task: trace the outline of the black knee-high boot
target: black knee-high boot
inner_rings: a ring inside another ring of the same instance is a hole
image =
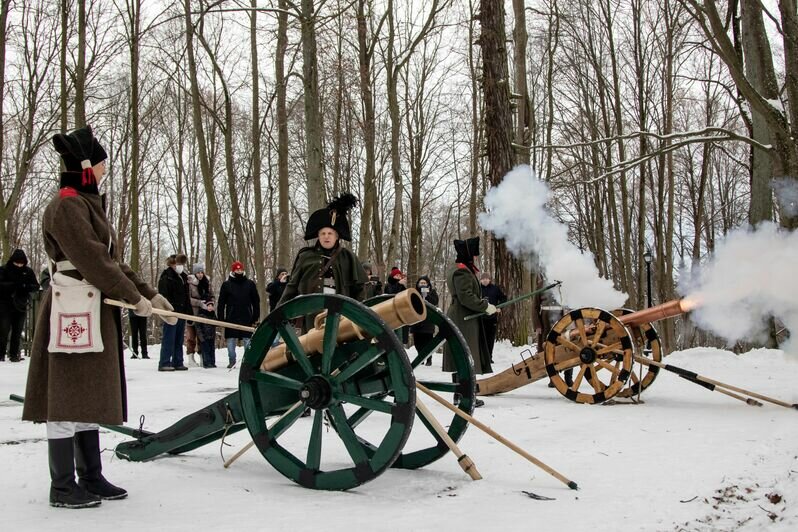
[[[99,436],[98,430],[78,431],[74,436],[75,452],[75,462],[79,480],[78,485],[86,489],[89,493],[106,500],[124,499],[128,495],[126,490],[113,485],[103,477],[100,453]]]
[[[89,493],[75,482],[75,467],[73,438],[48,439],[48,445],[49,465],[51,474],[50,505],[55,507],[76,508],[86,508],[100,505],[101,501],[99,497]]]

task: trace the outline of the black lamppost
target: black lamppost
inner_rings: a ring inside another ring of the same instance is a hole
[[[648,307],[652,307],[652,298],[651,275],[651,264],[653,257],[650,248],[647,247],[643,255],[643,259],[646,265],[647,283],[647,303]]]

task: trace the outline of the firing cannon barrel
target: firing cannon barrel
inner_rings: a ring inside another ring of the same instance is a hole
[[[691,310],[696,305],[692,305],[685,299],[680,299],[667,302],[645,309],[621,316],[618,318],[624,325],[631,326],[640,326],[646,323],[650,323],[683,314]]]
[[[386,323],[392,330],[407,325],[411,325],[426,320],[426,306],[422,297],[415,289],[408,289],[398,294],[394,297],[371,307]],[[314,328],[298,338],[303,350],[309,355],[321,352],[323,348],[324,334],[324,320],[316,318]],[[294,359],[287,350],[285,343],[270,349],[260,368],[265,371],[275,371],[287,365]],[[339,324],[337,339],[338,343],[364,338],[364,334],[360,327],[347,318],[342,318]]]

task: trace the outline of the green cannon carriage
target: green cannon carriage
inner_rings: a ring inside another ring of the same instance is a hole
[[[107,428],[136,437],[115,447],[117,456],[133,461],[149,460],[165,454],[182,454],[246,428],[263,457],[282,474],[306,488],[344,491],[372,480],[391,467],[416,469],[434,462],[450,451],[427,417],[416,406],[416,369],[444,343],[449,345],[457,371],[438,378],[418,381],[428,388],[455,399],[459,409],[469,415],[473,410],[475,398],[475,379],[470,352],[457,328],[440,310],[426,302],[415,290],[407,290],[394,297],[375,298],[364,304],[340,295],[310,295],[299,297],[275,309],[257,328],[241,363],[237,391],[189,415],[158,433],[117,426]],[[425,320],[436,326],[436,333],[411,361],[394,330]],[[447,433],[455,443],[462,437],[469,423],[452,413]],[[299,337],[292,322],[308,315],[316,315],[315,327]],[[272,347],[278,335],[284,343]],[[310,419],[301,420],[309,408]],[[336,437],[322,437],[327,430]],[[304,429],[291,430],[302,424]]]

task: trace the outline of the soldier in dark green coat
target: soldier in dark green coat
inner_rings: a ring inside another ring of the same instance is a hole
[[[454,268],[447,273],[447,284],[452,297],[452,302],[447,312],[448,316],[460,330],[472,355],[474,369],[477,374],[491,373],[490,355],[481,325],[481,320],[477,319],[465,321],[466,316],[482,312],[492,315],[496,312],[496,307],[481,297],[481,289],[477,276],[479,269],[475,266],[474,261],[479,255],[479,236],[465,240],[455,240],[454,244],[457,255],[455,260],[456,264]],[[451,355],[447,344],[444,349],[443,371],[454,372],[456,368],[452,362]]]
[[[341,246],[341,240],[351,240],[350,229],[346,214],[358,201],[352,194],[344,194],[330,202],[327,207],[316,211],[309,217],[304,238],[307,240],[318,239],[315,245],[302,248],[295,259],[288,282],[279,303],[282,304],[299,295],[323,293],[344,295],[357,300],[363,300],[364,286],[368,279],[359,259],[349,250]],[[306,320],[306,328],[312,327],[312,320],[310,316]]]

